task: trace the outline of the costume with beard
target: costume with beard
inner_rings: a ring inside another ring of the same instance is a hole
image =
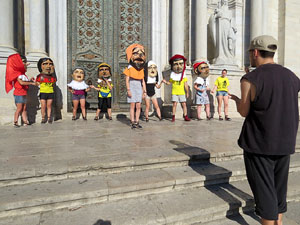
[[[130,64],[123,72],[123,74],[131,78],[129,79],[130,89],[132,96],[127,98],[128,103],[137,102],[142,102],[142,96],[143,92],[142,85],[142,81],[144,78],[144,67],[145,59],[141,57],[135,58],[134,59],[133,52],[136,48],[137,48],[141,49],[143,53],[144,52],[144,48],[142,45],[138,44],[131,44],[126,50],[127,59],[129,64]]]
[[[202,61],[203,62],[195,63],[193,66],[195,72],[198,76],[196,80],[195,79],[194,84],[197,84],[197,88],[201,89],[196,91],[195,104],[200,105],[205,105],[210,103],[209,101],[209,97],[206,90],[209,85],[209,79],[207,79],[209,74],[203,74],[199,72],[198,67],[202,64],[207,64],[206,62]]]

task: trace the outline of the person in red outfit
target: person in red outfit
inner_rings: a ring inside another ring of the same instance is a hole
[[[20,127],[18,123],[19,116],[21,115],[24,125],[29,125],[27,117],[26,104],[26,100],[28,85],[37,85],[33,78],[29,79],[25,73],[29,64],[27,61],[26,57],[19,54],[13,54],[8,57],[6,71],[6,80],[5,87],[8,94],[14,87],[14,93],[13,93],[17,109],[14,115],[14,127]]]

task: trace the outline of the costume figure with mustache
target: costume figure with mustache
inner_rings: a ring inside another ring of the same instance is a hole
[[[96,112],[96,115],[94,119],[96,122],[99,118],[100,113],[103,106],[104,105],[108,106],[107,107],[108,119],[112,121],[112,111],[111,109],[112,95],[111,93],[113,86],[111,78],[111,66],[104,62],[98,65],[98,69],[97,71],[99,79],[98,80],[98,86],[96,87],[92,85],[91,86],[91,87],[99,92],[98,97],[98,108]]]
[[[90,90],[90,87],[86,84],[84,80],[85,72],[83,68],[75,68],[72,73],[73,80],[67,85],[69,90],[72,94],[73,109],[73,113],[72,120],[76,120],[77,119],[76,115],[79,103],[81,108],[82,116],[83,120],[87,120],[86,113],[85,102],[86,104],[86,92]]]
[[[40,85],[40,93],[39,98],[40,96],[41,109],[42,119],[41,123],[43,124],[47,122],[52,123],[51,113],[52,105],[54,97],[54,86],[56,82],[55,73],[54,75],[55,71],[53,61],[51,58],[42,58],[38,61],[37,66],[40,73],[37,77],[36,80]],[[46,108],[47,110],[47,118],[46,115]]]
[[[172,103],[173,101],[172,110],[172,122],[175,122],[175,117],[177,104],[179,101],[183,110],[183,117],[185,121],[190,121],[190,119],[187,115],[187,111],[186,100],[189,96],[189,91],[187,82],[187,78],[185,73],[186,65],[186,58],[183,56],[177,54],[170,58],[169,63],[170,63],[172,72],[171,73],[170,79],[169,81],[163,80],[163,82],[167,84],[167,85],[172,84]]]
[[[199,121],[202,120],[200,114],[201,116],[201,106],[204,105],[205,107],[206,116],[207,120],[211,120],[210,111],[210,105],[209,98],[207,92],[208,91],[210,90],[209,85],[209,78],[208,80],[209,72],[209,67],[207,63],[203,61],[201,62],[195,63],[193,66],[195,74],[199,76],[197,78],[194,82],[194,87],[196,91],[195,102],[197,106],[197,118]]]
[[[131,44],[126,50],[126,54],[129,65],[123,72],[125,76],[127,92],[127,102],[130,103],[130,113],[131,127],[132,129],[137,128],[143,128],[139,123],[139,119],[141,110],[141,106],[142,98],[146,96],[146,87],[144,79],[144,66],[146,58],[145,53],[144,47],[139,44]]]

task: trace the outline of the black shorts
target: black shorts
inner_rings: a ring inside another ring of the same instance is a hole
[[[278,214],[286,212],[287,208],[286,198],[287,192],[288,177],[290,160],[290,155],[284,155],[280,156],[276,155],[268,156],[270,155],[263,155],[255,154],[244,151],[244,159],[247,176],[249,184],[253,193],[256,206],[255,205],[255,210],[258,215],[265,219],[270,220],[278,220]]]
[[[50,99],[54,99],[54,93],[40,93],[40,99],[46,100]]]
[[[98,109],[102,109],[103,104],[107,104],[106,105],[107,108],[111,108],[111,101],[112,97],[104,98],[102,98],[98,97]]]

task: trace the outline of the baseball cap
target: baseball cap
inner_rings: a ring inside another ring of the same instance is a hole
[[[256,49],[271,52],[276,52],[277,48],[277,44],[278,44],[277,40],[273,37],[268,35],[264,35],[256,37],[251,41],[248,51]]]

